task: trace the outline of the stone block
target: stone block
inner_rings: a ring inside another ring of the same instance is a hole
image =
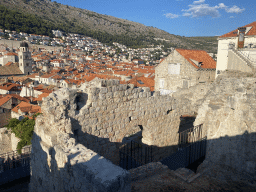
[[[100,136],[104,136],[107,132],[106,129],[101,129],[100,132]]]
[[[109,133],[113,131],[113,128],[112,127],[108,127],[107,129],[107,133]]]
[[[108,92],[108,88],[107,87],[103,87],[99,90],[101,91],[99,92],[104,94]]]
[[[160,95],[160,91],[155,91],[153,95],[155,97],[159,97]]]
[[[108,99],[112,99],[113,98],[113,94],[114,93],[110,92],[106,94],[106,98]]]
[[[112,87],[107,87],[108,91],[108,92],[112,92]]]
[[[113,85],[113,81],[112,80],[108,80],[107,83],[107,87],[109,87]]]
[[[101,100],[105,100],[106,98],[106,94],[102,93],[99,93],[99,99]]]
[[[135,99],[139,98],[139,94],[138,93],[134,93],[133,98]]]
[[[119,98],[114,98],[114,102],[116,103],[120,103],[121,102],[121,98],[117,97]]]
[[[112,92],[116,92],[117,90],[117,86],[115,85],[116,86],[112,86]]]

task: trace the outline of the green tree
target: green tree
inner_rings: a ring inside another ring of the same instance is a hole
[[[7,128],[8,130],[11,129],[11,132],[15,134],[16,137],[20,139],[20,140],[17,145],[17,149],[19,154],[21,154],[21,150],[24,146],[32,144],[31,143],[31,141],[34,129],[35,122],[35,118],[41,113],[36,113],[38,114],[33,115],[33,119],[28,119],[30,118],[26,117],[20,121],[18,119],[14,118],[10,119],[9,124],[8,122]]]

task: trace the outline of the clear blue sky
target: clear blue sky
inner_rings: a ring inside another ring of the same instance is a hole
[[[172,34],[184,36],[209,36],[222,35],[246,24],[256,21],[256,0],[198,0],[194,1],[192,0],[54,0],[59,3],[93,11],[99,13],[133,21],[141,23],[147,26],[153,26],[168,32]]]

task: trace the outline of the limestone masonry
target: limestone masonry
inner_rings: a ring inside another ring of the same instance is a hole
[[[212,84],[200,84],[188,89],[180,89],[171,96],[167,95],[160,96],[159,92],[151,93],[149,88],[135,88],[130,85],[122,85],[116,80],[97,80],[89,85],[85,85],[82,90],[64,89],[51,93],[48,97],[43,100],[42,107],[43,114],[37,117],[32,143],[30,191],[130,191],[131,173],[119,167],[119,156],[118,149],[124,142],[126,138],[138,132],[142,131],[142,144],[153,146],[153,161],[156,162],[176,151],[179,138],[180,116],[184,115],[197,116],[194,125],[203,124],[203,134],[207,136],[208,143],[206,160],[201,167],[205,165],[221,165],[232,168],[239,172],[245,172],[249,175],[255,175],[255,164],[256,158],[255,151],[255,101],[256,79],[251,77],[231,78],[222,75]]]

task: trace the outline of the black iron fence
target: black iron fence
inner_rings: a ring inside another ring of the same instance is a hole
[[[122,145],[119,149],[119,155],[120,159],[119,163],[120,167],[121,167],[127,170],[141,166],[146,164],[152,162],[153,157],[152,156],[152,146],[147,146],[136,142],[132,140],[130,141],[132,142]]]
[[[206,156],[206,149],[207,139],[206,135],[204,138],[203,133],[203,124],[190,128],[180,133],[179,134],[178,152],[172,154],[168,157],[161,160],[161,163],[167,165],[169,169],[174,170],[178,169],[179,168],[186,167],[193,163],[202,157]]]
[[[207,138],[205,137],[193,143],[191,143],[185,147],[178,150],[176,153],[172,154],[168,157],[160,161],[162,164],[167,165],[169,169],[174,170],[178,169],[179,168],[186,167],[198,160],[200,158],[205,156],[206,154],[206,150]]]
[[[21,154],[18,153],[18,150],[6,153],[0,154],[0,185],[14,180],[17,179],[31,175],[30,174],[30,162],[31,144],[30,146],[26,146],[21,149]]]
[[[183,148],[191,144],[192,143],[193,143],[202,139],[203,137],[202,129],[203,125],[204,124],[200,124],[200,125],[195,126],[180,133],[179,134],[179,148]]]

